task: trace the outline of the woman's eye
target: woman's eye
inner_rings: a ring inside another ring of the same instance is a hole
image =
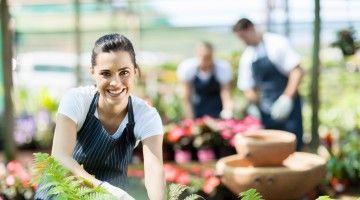
[[[121,71],[120,74],[120,76],[128,76],[129,74],[129,72],[127,71]]]
[[[105,77],[109,77],[111,74],[108,72],[102,72],[101,75]]]

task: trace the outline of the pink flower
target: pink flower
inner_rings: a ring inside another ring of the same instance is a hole
[[[24,170],[20,172],[19,172],[18,176],[19,176],[21,182],[24,187],[29,187],[30,185],[30,177],[29,173]]]
[[[232,137],[229,142],[229,143],[231,146],[235,146],[235,137]]]
[[[175,161],[178,163],[185,163],[190,161],[191,159],[191,152],[186,150],[177,149],[176,151],[175,149]]]
[[[233,132],[236,133],[238,133],[243,132],[247,130],[247,126],[243,123],[241,122],[237,124],[233,127]]]
[[[10,161],[7,165],[7,171],[8,169],[9,173],[13,173],[15,174],[21,171],[24,171],[25,170],[21,164],[17,161],[15,160]]]
[[[256,118],[251,116],[249,116],[245,117],[242,121],[244,121],[242,122],[248,125],[255,125],[253,124],[259,125],[261,124],[260,120]]]
[[[215,188],[220,184],[220,180],[218,178],[214,177],[212,177],[208,178],[205,182],[203,187],[203,191],[207,194],[210,194],[214,189]]]
[[[9,175],[6,179],[6,183],[8,186],[12,186],[15,184],[15,180],[16,181],[14,176],[13,175]]]
[[[199,151],[198,149],[197,155],[199,162],[202,163],[210,161],[215,159],[215,155],[213,150],[211,149],[200,149]]]
[[[232,131],[228,129],[224,130],[221,132],[221,134],[222,138],[226,140],[229,140],[233,135]]]
[[[193,123],[192,119],[185,119],[182,121],[182,125],[188,127],[194,126],[193,125]]]
[[[210,178],[210,177],[214,176],[215,172],[214,174],[214,170],[210,169],[206,169],[203,173],[203,177],[206,179]]]

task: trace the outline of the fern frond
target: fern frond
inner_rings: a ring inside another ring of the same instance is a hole
[[[261,195],[256,191],[257,190],[252,188],[244,192],[242,192],[239,194],[239,198],[243,200],[263,200]]]
[[[178,184],[170,184],[169,187],[169,200],[178,200],[180,195],[187,189],[187,186],[182,185]]]
[[[321,196],[316,199],[317,200],[333,200],[328,196]]]
[[[196,194],[192,194],[188,196],[183,200],[193,200],[204,199],[204,198]]]
[[[43,153],[37,153],[33,155],[35,156],[34,161],[33,168],[34,176],[33,183],[41,185],[40,189],[46,191],[47,195],[52,197],[56,200],[114,200],[116,199],[113,195],[109,194],[106,190],[100,187],[94,187],[82,178],[78,177],[72,175],[71,171],[61,165],[52,157],[47,154]]]

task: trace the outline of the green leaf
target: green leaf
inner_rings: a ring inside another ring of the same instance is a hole
[[[252,188],[244,192],[241,192],[239,195],[239,197],[243,200],[262,200],[262,196],[256,191],[257,190]]]
[[[188,196],[183,200],[191,200],[204,199],[204,198],[200,196],[195,194],[192,194]]]
[[[172,200],[178,200],[179,196],[188,188],[186,186],[178,184],[170,184],[169,187],[169,199]]]
[[[317,200],[333,200],[328,196],[321,196],[316,199]]]

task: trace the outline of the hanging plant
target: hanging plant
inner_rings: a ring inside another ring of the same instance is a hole
[[[341,50],[344,56],[349,56],[355,54],[356,51],[359,47],[359,45],[357,41],[356,40],[355,33],[356,33],[353,27],[348,27],[350,28],[343,29],[337,32],[337,40],[331,44],[333,45],[331,46],[339,47]]]

